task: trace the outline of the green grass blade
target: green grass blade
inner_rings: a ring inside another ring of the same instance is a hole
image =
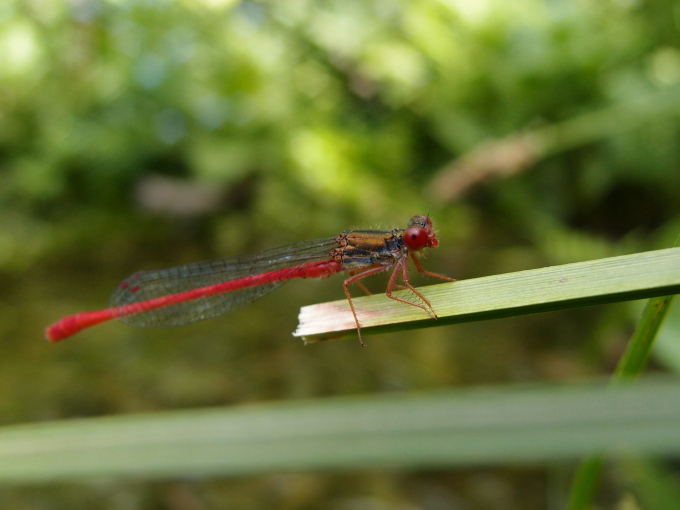
[[[630,382],[641,374],[647,362],[655,340],[668,311],[672,307],[675,295],[653,298],[647,302],[640,321],[619,363],[612,378],[612,384],[616,385]],[[604,463],[604,456],[598,455],[584,459],[577,471],[572,487],[569,508],[573,510],[579,510],[589,508],[601,474]]]
[[[651,299],[647,302],[640,321],[616,369],[612,382],[617,383],[626,382],[639,376],[647,362],[659,330],[675,299],[674,295]]]
[[[583,460],[580,464],[575,475],[569,500],[569,510],[588,509],[598,485],[605,461],[603,455],[594,455]]]
[[[6,427],[0,430],[0,483],[70,480],[97,477],[155,477],[247,475],[287,471],[358,470],[381,468],[427,468],[573,460],[592,451],[680,454],[680,435],[676,431],[680,418],[680,379],[659,379],[614,389],[598,384],[534,386],[440,392],[428,395],[378,396],[244,406],[235,408],[110,417]]]
[[[542,312],[628,300],[668,295],[680,292],[680,247],[661,250],[486,277],[426,287],[419,289],[431,303],[439,318],[433,321],[421,309],[396,302],[383,295],[366,296],[354,299],[364,335],[397,330],[436,326]],[[308,306],[301,309],[298,328],[294,335],[303,338],[308,343],[356,335],[356,327],[346,299],[334,302]],[[399,291],[398,295],[408,298],[408,291]]]

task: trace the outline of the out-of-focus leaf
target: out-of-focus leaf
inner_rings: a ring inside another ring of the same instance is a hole
[[[571,460],[594,451],[680,454],[680,434],[676,433],[680,412],[680,383],[675,379],[661,379],[614,390],[598,383],[567,387],[543,386],[444,392],[434,394],[379,396],[245,406],[236,408],[113,417],[7,427],[0,430],[0,482],[39,482],[98,477],[156,477],[246,475],[290,471],[443,467]]]

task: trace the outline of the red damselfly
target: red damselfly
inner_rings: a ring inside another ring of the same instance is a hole
[[[439,244],[429,216],[416,215],[409,220],[407,228],[384,231],[366,230],[347,230],[335,238],[304,241],[254,254],[199,262],[176,267],[138,272],[125,279],[112,294],[108,309],[79,313],[65,317],[46,329],[48,340],[56,342],[94,325],[117,318],[129,325],[145,327],[181,325],[217,316],[244,307],[289,280],[297,278],[324,278],[346,270],[349,274],[343,285],[356,325],[358,336],[362,346],[361,326],[349,289],[354,282],[368,292],[361,279],[393,268],[385,294],[394,300],[421,308],[433,318],[437,316],[428,300],[410,283],[408,264],[410,257],[419,273],[453,282],[449,277],[424,270],[415,254]],[[393,289],[407,288],[418,298],[412,301],[393,295]],[[399,277],[404,285],[396,283]]]

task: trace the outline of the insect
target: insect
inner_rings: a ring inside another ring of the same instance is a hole
[[[45,337],[54,342],[67,338],[86,328],[117,318],[128,325],[145,327],[180,325],[218,316],[244,307],[292,278],[325,278],[340,272],[350,273],[342,285],[356,324],[358,337],[362,345],[361,326],[349,289],[350,285],[355,283],[368,292],[361,280],[369,276],[392,269],[386,291],[387,296],[397,301],[421,308],[433,318],[437,316],[430,303],[409,281],[409,257],[420,273],[449,281],[455,281],[449,277],[424,270],[415,254],[427,249],[437,247],[439,243],[429,217],[424,215],[415,215],[409,221],[406,228],[383,231],[371,230],[348,230],[333,238],[304,241],[250,255],[216,259],[168,268],[138,272],[125,279],[114,291],[107,309],[79,313],[65,317],[47,328]],[[412,302],[394,295],[392,290],[405,287],[419,298],[420,302]],[[404,286],[396,284],[399,277]]]

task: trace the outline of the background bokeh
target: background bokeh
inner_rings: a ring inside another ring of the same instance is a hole
[[[185,327],[147,330],[107,323],[56,346],[43,341],[43,328],[64,314],[105,307],[109,292],[132,271],[261,250],[299,240],[334,236],[347,228],[401,228],[412,214],[430,213],[442,245],[423,262],[430,269],[460,279],[669,247],[680,232],[680,7],[675,0],[483,0],[289,0],[284,2],[220,0],[5,0],[0,7],[0,421],[4,425],[59,419],[278,400],[554,380],[569,381],[611,373],[639,314],[639,302],[369,337],[364,350],[353,339],[305,347],[291,336],[300,306],[342,297],[340,278],[292,282],[237,314]],[[309,473],[240,479],[153,482],[115,481],[0,489],[5,508],[191,508],[524,508],[547,508],[568,486],[570,467],[533,466],[427,472]],[[633,476],[611,471],[599,498],[610,503],[636,483]],[[663,341],[650,370],[678,370],[680,355],[672,341]],[[663,332],[677,340],[680,322],[674,314]],[[369,285],[378,292],[386,283],[377,277]]]

